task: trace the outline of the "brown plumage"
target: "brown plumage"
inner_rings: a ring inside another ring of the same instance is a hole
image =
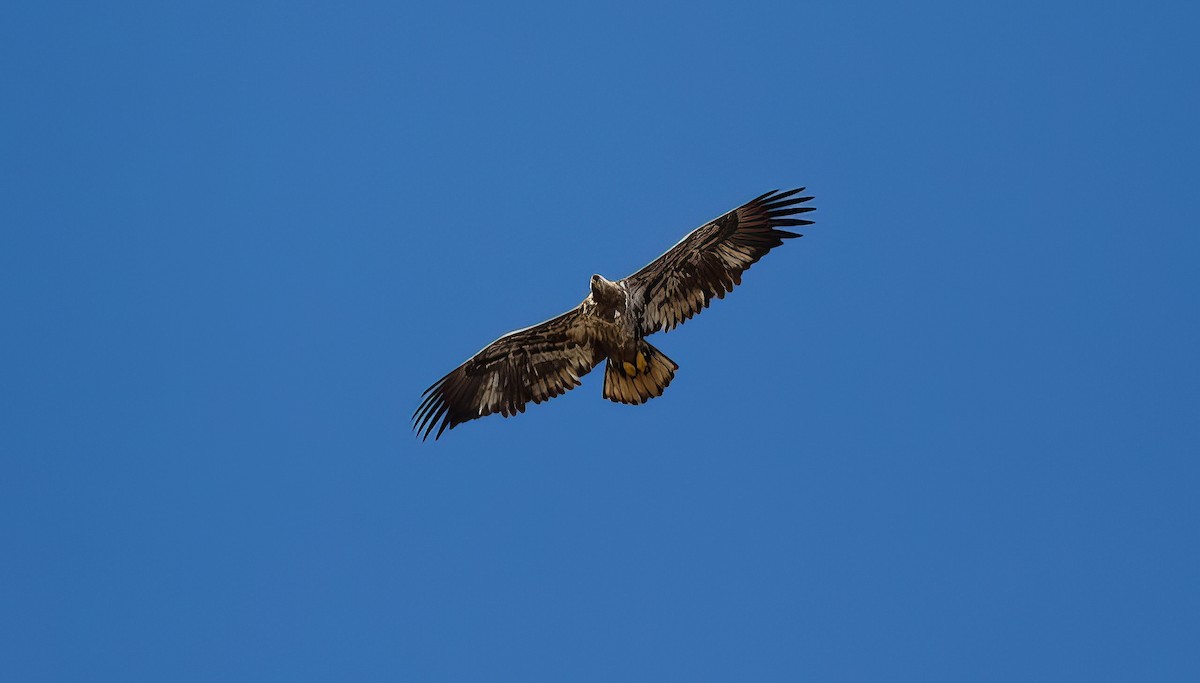
[[[708,306],[713,297],[721,298],[741,282],[742,273],[771,249],[799,235],[779,228],[812,224],[809,220],[793,217],[814,209],[799,205],[812,199],[801,188],[785,192],[771,191],[694,230],[656,260],[622,281],[612,282],[594,274],[590,294],[579,306],[549,321],[502,336],[426,390],[413,418],[414,428],[424,439],[437,428],[435,436],[466,421],[498,412],[507,417],[524,411],[527,403],[545,401],[581,384],[580,378],[606,359],[603,397],[620,403],[639,404],[662,394],[679,366],[643,339],[651,333],[670,330]]]

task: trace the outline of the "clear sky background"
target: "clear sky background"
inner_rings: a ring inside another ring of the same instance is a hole
[[[1200,19],[1193,3],[544,3],[8,3],[0,13],[0,552],[0,678],[7,681],[1197,680],[1200,676],[1200,286],[1197,281],[1200,168]],[[513,419],[477,420],[426,444],[413,439],[408,421],[423,388],[504,332],[544,320],[579,303],[592,273],[621,278],[652,259],[697,225],[771,188],[803,185],[816,195],[816,224],[756,265],[738,290],[674,332],[651,339],[682,366],[665,396],[637,409],[602,401],[600,372],[575,391]]]

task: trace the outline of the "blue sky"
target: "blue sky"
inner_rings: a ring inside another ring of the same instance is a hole
[[[1197,283],[1199,12],[1187,3],[456,4],[356,3],[106,3],[102,5],[11,3],[0,14],[0,311],[0,546],[0,677],[14,681],[1194,680],[1200,676],[1200,463],[1200,287]],[[574,307],[592,274],[629,275],[701,223],[768,189],[799,185],[816,195],[816,224],[755,267],[738,290],[674,332],[651,339],[682,366],[666,395],[636,409],[601,401],[599,372],[577,390],[514,419],[476,421],[422,445],[407,422],[423,388],[499,335]]]

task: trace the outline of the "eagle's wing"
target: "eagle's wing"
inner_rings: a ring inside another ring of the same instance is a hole
[[[555,318],[537,325],[508,333],[486,347],[426,390],[423,401],[413,416],[414,429],[425,438],[438,426],[435,440],[446,430],[464,422],[498,412],[507,417],[524,411],[527,402],[541,403],[581,384],[580,377],[588,373],[603,357],[590,337],[581,309],[578,307]]]
[[[782,240],[801,235],[777,228],[812,224],[809,220],[788,217],[812,211],[813,207],[797,207],[801,203],[810,200],[811,196],[795,196],[806,188],[799,188],[784,192],[769,192],[693,231],[660,257],[624,280],[641,312],[641,334],[670,330],[708,306],[713,297],[722,298],[740,282],[742,273],[771,249],[782,244]]]

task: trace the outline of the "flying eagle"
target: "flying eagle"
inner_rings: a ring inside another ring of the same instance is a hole
[[[809,220],[789,217],[812,211],[813,207],[797,206],[813,198],[799,195],[805,187],[783,192],[771,191],[692,231],[668,251],[631,276],[615,282],[598,275],[591,276],[591,292],[579,306],[548,321],[505,334],[428,388],[413,417],[414,430],[425,439],[437,426],[436,441],[447,428],[498,412],[507,417],[524,412],[527,402],[541,403],[581,384],[580,378],[606,359],[603,397],[619,403],[638,404],[661,395],[673,378],[678,365],[643,338],[658,331],[669,331],[708,306],[713,297],[721,298],[741,282],[742,273],[783,240],[801,235],[778,228],[812,224]]]

